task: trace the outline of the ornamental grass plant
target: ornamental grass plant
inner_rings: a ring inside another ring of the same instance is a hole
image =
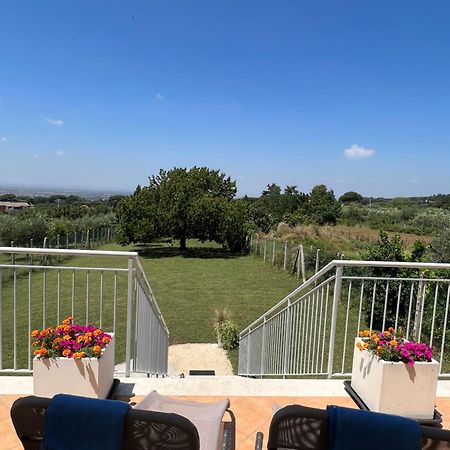
[[[366,329],[359,332],[360,339],[355,343],[359,350],[366,350],[370,353],[385,361],[398,362],[402,362],[412,367],[417,362],[432,362],[432,349],[428,344],[406,340],[402,335],[400,331],[398,332],[392,327],[387,330],[379,332],[370,331]]]
[[[59,325],[55,328],[48,327],[43,330],[34,330],[31,335],[33,339],[32,344],[34,351],[34,355],[39,358],[52,358],[63,357],[76,359],[91,358],[100,358],[104,349],[111,340],[112,336],[106,333],[102,330],[93,326],[84,326],[73,323],[73,317],[69,316]]]

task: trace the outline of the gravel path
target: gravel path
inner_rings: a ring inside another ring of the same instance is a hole
[[[215,370],[215,375],[233,375],[232,367],[230,362],[227,357],[226,353],[223,349],[219,348],[217,344],[202,343],[200,344],[185,344],[173,345],[169,347],[169,377],[183,373],[188,376],[190,369],[210,369]]]

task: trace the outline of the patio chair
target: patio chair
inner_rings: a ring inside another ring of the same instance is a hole
[[[134,408],[136,409],[175,413],[187,418],[196,426],[199,434],[201,450],[235,450],[235,418],[230,408],[229,398],[221,401],[204,403],[174,399],[168,396],[160,395],[156,391],[152,391],[140,402]],[[230,421],[223,421],[225,411],[230,417]]]
[[[274,415],[271,421],[267,446],[268,450],[284,449],[307,450],[329,450],[328,435],[328,412],[325,410],[306,407],[298,405],[291,405],[278,410]],[[422,442],[422,450],[450,450],[450,431],[426,426],[421,426]],[[262,438],[262,433],[258,433],[256,442],[255,449],[259,450],[263,448]]]
[[[125,419],[124,425],[122,450],[147,450],[160,448],[178,450],[200,450],[198,433],[194,425],[187,419],[176,414],[130,409]],[[32,396],[27,396],[15,401],[11,409],[11,417],[17,434],[25,450],[40,450],[44,434],[45,414],[52,399]]]

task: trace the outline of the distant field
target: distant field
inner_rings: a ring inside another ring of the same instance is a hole
[[[342,241],[344,242],[348,240],[370,242],[377,242],[379,235],[379,231],[368,227],[356,225],[356,226],[337,225],[335,226],[297,226],[291,231],[286,233],[283,237],[292,238],[297,236],[302,237],[325,237],[337,242]],[[432,237],[407,233],[387,232],[389,236],[399,235],[407,248],[419,240],[428,244],[431,240]]]

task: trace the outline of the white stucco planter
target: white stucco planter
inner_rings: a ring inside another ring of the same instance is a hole
[[[106,398],[113,383],[114,369],[114,333],[108,333],[113,337],[104,350],[101,358],[92,358],[76,359],[59,357],[54,359],[48,358],[41,359],[37,358],[33,358],[33,389],[34,395],[44,397],[52,397],[57,394],[61,393],[98,398]]]
[[[361,398],[371,411],[400,415],[417,419],[433,419],[434,413],[439,366],[438,361],[426,362],[415,362],[414,366],[409,366],[401,362],[392,362],[384,361],[367,351],[360,351],[355,344],[352,371],[351,386]]]

